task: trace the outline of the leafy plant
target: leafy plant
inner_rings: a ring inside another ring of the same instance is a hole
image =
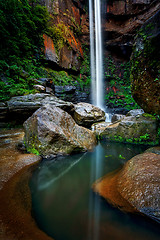
[[[128,110],[134,109],[139,107],[132,97],[131,91],[130,74],[130,62],[123,63],[116,66],[110,55],[106,60],[105,68],[106,70],[105,74],[105,78],[108,84],[106,88],[107,93],[106,93],[105,97],[106,103],[109,107],[124,107]]]

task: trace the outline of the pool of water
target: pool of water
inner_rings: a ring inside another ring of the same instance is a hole
[[[158,224],[145,217],[125,213],[113,207],[102,198],[100,197],[92,191],[92,185],[98,178],[123,166],[124,163],[132,157],[144,151],[147,147],[127,144],[113,143],[109,143],[104,141],[95,148],[93,152],[89,152],[65,157],[60,157],[47,161],[42,161],[38,169],[35,170],[30,181],[30,186],[32,197],[32,213],[40,229],[41,229],[56,240],[117,240],[135,239],[142,240],[158,240],[160,236],[160,232]]]

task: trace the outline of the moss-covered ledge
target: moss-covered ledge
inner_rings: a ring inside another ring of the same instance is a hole
[[[127,116],[120,120],[116,122],[105,127],[101,128],[95,132],[97,136],[98,139],[106,139],[110,141],[119,142],[124,142],[137,144],[152,145],[158,145],[159,143],[159,123],[157,118],[149,114],[143,113],[145,114],[134,116]]]

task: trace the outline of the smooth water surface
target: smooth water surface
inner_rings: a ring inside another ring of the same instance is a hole
[[[33,215],[39,227],[45,232],[56,240],[114,240],[120,239],[124,240],[128,239],[149,240],[158,240],[160,235],[159,225],[145,217],[124,213],[108,204],[105,200],[93,192],[91,188],[96,179],[119,168],[130,158],[145,150],[145,146],[138,146],[127,144],[111,143],[103,142],[96,147],[94,151],[65,157],[61,157],[48,161],[42,161],[38,168],[33,174],[30,184],[32,195],[32,205]]]

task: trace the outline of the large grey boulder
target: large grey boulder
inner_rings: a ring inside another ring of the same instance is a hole
[[[26,147],[29,152],[36,153],[44,156],[48,156],[58,154],[69,154],[73,152],[78,152],[90,150],[96,145],[96,138],[93,132],[83,127],[78,126],[73,119],[68,113],[57,107],[48,104],[44,106],[39,109],[24,123],[25,135],[25,141]]]
[[[31,94],[23,96],[13,97],[8,101],[7,100],[7,104],[10,114],[11,112],[32,111],[32,110],[34,111],[41,107],[42,106],[49,103],[50,104],[54,106],[56,106],[66,110],[66,109],[70,109],[70,110],[75,107],[74,106],[71,102],[66,102],[57,98],[56,96],[48,94],[42,93],[39,93],[35,94]]]
[[[66,102],[57,98],[56,96],[44,93],[38,93],[34,94],[31,94],[23,96],[13,97],[8,101],[6,102],[7,110],[7,116],[9,121],[11,119],[16,121],[17,122],[22,123],[36,111],[37,109],[46,104],[50,104],[53,106],[59,107],[63,109],[68,112],[73,112],[71,111],[75,108],[74,107],[73,103],[69,102]]]
[[[105,119],[105,112],[99,108],[91,104],[82,102],[75,105],[75,109],[74,112],[73,117],[77,124],[84,126],[90,127],[93,123],[98,122],[104,121]]]
[[[158,134],[157,136],[158,128],[158,123],[157,119],[152,116],[148,114],[141,114],[143,115],[131,116],[126,117],[119,121],[108,126],[100,133],[100,137],[102,137],[109,140],[116,141],[125,142],[138,143],[149,144],[153,144],[153,145],[158,143]]]

